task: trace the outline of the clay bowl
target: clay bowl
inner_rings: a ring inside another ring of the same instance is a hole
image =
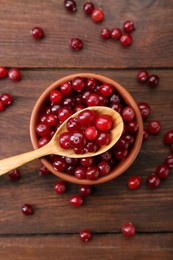
[[[51,91],[58,88],[61,84],[67,81],[70,81],[76,77],[90,78],[94,78],[98,81],[106,83],[112,84],[124,100],[126,104],[134,109],[136,116],[136,120],[138,124],[139,128],[136,137],[135,141],[127,157],[123,160],[107,175],[103,176],[96,180],[90,180],[86,179],[82,180],[78,179],[74,176],[61,172],[56,171],[48,160],[44,158],[41,159],[41,162],[54,174],[63,180],[78,184],[93,185],[103,183],[111,180],[117,177],[126,171],[135,160],[140,150],[142,142],[143,134],[143,123],[140,111],[136,102],[129,92],[125,88],[115,81],[104,76],[90,73],[79,73],[77,74],[73,74],[62,78],[58,80],[49,86],[41,95],[38,99],[34,107],[31,115],[30,124],[30,136],[33,147],[36,149],[38,148],[38,137],[35,130],[38,119],[45,104],[49,97]]]

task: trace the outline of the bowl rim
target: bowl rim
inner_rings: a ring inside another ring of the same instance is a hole
[[[140,150],[142,144],[143,134],[143,122],[141,114],[136,101],[132,96],[128,90],[124,87],[114,80],[105,76],[99,74],[91,73],[85,73],[77,73],[66,76],[61,78],[54,82],[48,87],[42,93],[37,100],[32,111],[30,119],[30,127],[29,129],[31,142],[34,149],[38,149],[38,138],[35,130],[37,121],[40,114],[40,110],[44,103],[48,98],[51,91],[59,87],[64,82],[70,81],[76,77],[90,78],[94,78],[101,82],[112,84],[120,95],[121,95],[126,104],[131,106],[134,110],[136,115],[136,120],[138,124],[138,131],[133,146],[130,151],[127,157],[118,164],[108,175],[100,177],[99,179],[95,180],[82,179],[78,179],[74,176],[60,172],[56,171],[48,160],[42,157],[41,160],[42,164],[58,177],[66,181],[78,184],[87,185],[91,185],[100,184],[111,180],[117,177],[126,171],[131,165],[135,160]]]

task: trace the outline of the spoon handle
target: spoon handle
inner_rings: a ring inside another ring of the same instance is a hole
[[[0,160],[0,176],[10,171],[27,163],[33,160],[44,156],[53,153],[54,147],[54,146],[53,142],[49,142],[48,144],[38,149],[28,152],[18,155],[10,157],[9,157],[5,159]]]

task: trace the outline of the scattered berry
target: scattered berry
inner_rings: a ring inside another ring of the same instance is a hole
[[[164,135],[164,140],[165,144],[170,145],[172,145],[173,143],[173,131],[169,130],[171,131],[167,131]]]
[[[92,236],[91,232],[87,230],[82,230],[80,233],[80,240],[86,242],[90,241]]]
[[[139,72],[138,70],[137,77],[138,81],[142,83],[146,82],[148,80],[149,76],[148,72],[145,70],[140,70]]]
[[[80,185],[79,190],[79,192],[81,196],[87,196],[91,194],[92,193],[92,189],[91,185]]]
[[[153,173],[154,174],[150,174],[147,178],[146,183],[148,187],[153,188],[157,188],[160,184],[160,177]]]
[[[35,27],[31,30],[31,34],[33,38],[38,40],[39,39],[45,38],[44,37],[44,33],[43,29],[42,29],[39,27]]]
[[[64,3],[64,5],[67,11],[68,10],[70,12],[75,12],[77,10],[77,6],[75,1],[73,0],[65,0]]]
[[[27,216],[32,215],[33,215],[33,207],[29,204],[23,204],[22,207],[22,213]]]
[[[141,183],[141,178],[138,176],[134,176],[130,177],[128,181],[128,185],[129,189],[134,190],[140,187]]]
[[[92,12],[91,17],[94,22],[102,22],[104,19],[104,13],[102,9],[100,8],[95,8]]]
[[[113,28],[111,31],[111,38],[115,40],[119,40],[122,35],[122,32],[120,28]]]
[[[130,222],[125,224],[122,226],[122,231],[123,235],[127,237],[131,237],[135,235],[136,230],[134,225]]]
[[[133,39],[131,35],[129,34],[122,34],[122,36],[120,38],[120,43],[125,47],[127,47],[131,45],[133,41]]]
[[[159,133],[160,129],[161,129],[161,125],[159,121],[155,120],[151,120],[148,122],[147,129],[149,132],[149,133],[154,135]]]
[[[165,159],[165,163],[170,169],[173,168],[173,154],[168,155]]]
[[[17,180],[20,179],[21,175],[20,171],[18,170],[20,169],[14,169],[8,173],[9,178],[13,180]]]
[[[150,75],[147,81],[148,85],[152,87],[156,87],[158,85],[159,81],[159,77],[156,75]]]
[[[7,69],[4,67],[0,67],[0,79],[3,78],[7,77],[8,73]]]
[[[135,30],[134,24],[133,21],[126,21],[125,23],[124,21],[123,27],[124,31],[128,33],[130,33]]]
[[[83,10],[86,15],[91,15],[94,9],[94,4],[91,2],[86,2],[83,7]]]
[[[69,43],[71,48],[76,51],[78,51],[82,49],[83,47],[83,41],[81,39],[77,38],[72,38]]]
[[[105,39],[109,39],[111,35],[111,33],[109,29],[105,27],[104,29],[103,27],[100,33],[101,38]]]
[[[64,182],[60,181],[56,183],[54,187],[55,192],[58,194],[62,194],[66,192],[66,186]]]
[[[169,168],[166,164],[162,164],[161,166],[160,164],[156,170],[156,174],[162,179],[166,178],[169,174],[170,172]]]
[[[83,204],[83,200],[81,196],[79,195],[74,195],[72,196],[71,196],[70,200],[70,204],[76,207],[78,207],[82,205]]]
[[[13,68],[8,71],[8,76],[10,80],[15,81],[19,81],[21,78],[21,73],[17,68]]]

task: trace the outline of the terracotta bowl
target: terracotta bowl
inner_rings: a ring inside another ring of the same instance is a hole
[[[52,164],[46,159],[42,157],[41,161],[51,172],[60,178],[67,181],[78,184],[88,184],[88,185],[104,183],[117,177],[126,171],[136,158],[140,150],[142,142],[143,134],[143,123],[140,111],[136,102],[129,92],[125,88],[115,81],[104,76],[99,75],[90,73],[79,73],[77,74],[73,74],[62,78],[58,80],[49,86],[41,95],[38,99],[33,109],[30,121],[30,135],[32,144],[35,150],[38,148],[38,137],[36,133],[36,126],[38,119],[45,104],[49,97],[51,91],[58,88],[61,84],[67,81],[70,81],[77,76],[85,78],[94,78],[100,82],[112,84],[120,95],[121,95],[127,105],[132,107],[136,114],[136,120],[139,126],[138,132],[134,143],[127,157],[123,160],[106,176],[101,177],[96,180],[88,180],[86,179],[82,180],[78,179],[74,176],[54,170]]]

